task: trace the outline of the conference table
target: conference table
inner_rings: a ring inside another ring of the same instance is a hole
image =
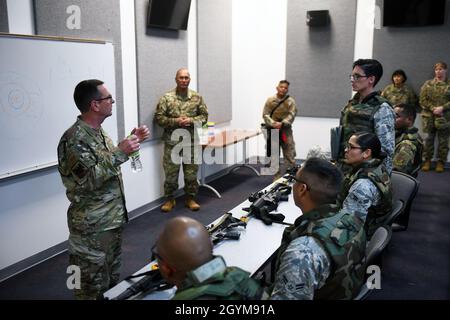
[[[228,266],[237,266],[251,273],[252,276],[255,276],[270,263],[280,244],[283,232],[287,225],[275,223],[271,225],[266,225],[260,220],[252,217],[248,220],[246,228],[240,227],[241,233],[239,240],[225,240],[215,245],[213,251],[214,255],[219,255],[223,257]],[[301,210],[295,206],[292,191],[287,202],[280,202],[276,211],[286,216],[284,222],[291,224],[302,214]],[[121,282],[109,290],[104,294],[105,298],[113,299],[125,291],[128,287],[143,277],[139,277]],[[172,288],[164,291],[156,291],[149,294],[143,294],[133,297],[137,299],[148,300],[165,300],[169,299],[174,295],[176,288]],[[240,218],[248,214],[242,209],[251,206],[250,200],[246,200],[229,211],[234,218]],[[134,274],[139,274],[143,272],[150,271],[156,262],[152,261]],[[270,189],[275,182],[288,182],[284,176],[262,190]],[[211,223],[214,224],[222,218],[220,217]]]
[[[243,141],[242,151],[244,162],[235,164],[229,168],[227,174],[232,172],[240,168],[245,167],[249,169],[259,176],[260,174],[256,169],[246,162],[247,160],[247,145],[249,139],[262,133],[262,130],[252,130],[232,129],[221,131],[210,137],[203,143],[201,143],[202,147],[202,161],[200,167],[200,181],[199,186],[207,188],[213,192],[218,198],[221,198],[220,193],[212,186],[206,183],[205,170],[205,166],[209,164],[205,162],[205,153],[210,152],[214,152],[216,148],[217,150]]]

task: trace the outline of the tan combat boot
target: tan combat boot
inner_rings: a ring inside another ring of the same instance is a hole
[[[435,172],[441,173],[444,172],[444,163],[442,161],[438,161],[435,169]]]
[[[421,170],[425,172],[429,171],[431,166],[431,160],[426,160],[423,165],[422,164]]]
[[[176,203],[175,199],[169,199],[162,205],[161,210],[161,211],[165,212],[169,212],[174,208]]]
[[[193,211],[196,211],[200,209],[200,205],[197,203],[195,201],[192,197],[189,197],[186,199],[185,206],[188,208]]]

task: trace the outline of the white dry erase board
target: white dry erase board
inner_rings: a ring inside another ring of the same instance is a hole
[[[112,44],[102,41],[48,37],[1,34],[0,40],[0,175],[1,179],[52,166],[57,165],[57,145],[62,134],[73,124],[80,113],[73,100],[73,90],[80,81],[87,79],[99,79],[105,82],[105,85],[114,97],[115,93],[114,53]],[[102,125],[113,141],[117,141],[117,131],[116,108],[114,104],[112,116],[106,119]]]

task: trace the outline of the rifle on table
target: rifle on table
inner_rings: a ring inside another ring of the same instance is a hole
[[[230,239],[231,240],[239,240],[241,231],[236,228],[241,227],[246,228],[247,223],[237,218],[233,217],[231,213],[227,212],[229,213],[224,214],[220,220],[216,224],[212,224],[206,227],[209,233],[210,233],[211,239],[214,245],[224,240]]]
[[[291,225],[282,221],[284,221],[285,217],[282,213],[269,213],[272,211],[276,210],[280,201],[287,201],[292,189],[291,186],[286,183],[278,182],[268,190],[256,192],[251,194],[248,199],[252,203],[250,207],[242,209],[247,212],[249,212],[247,216],[240,219],[251,217],[252,216],[263,221],[266,225],[270,225],[273,223],[278,223],[282,224]],[[289,176],[287,175],[285,176],[288,181],[290,180]]]
[[[123,292],[119,295],[112,300],[125,300],[130,298],[140,293],[144,294],[148,294],[156,291],[160,291],[168,289],[174,286],[173,285],[167,284],[165,280],[162,276],[158,269],[145,272],[136,275],[132,275],[124,279],[127,280],[141,276],[145,276],[138,281],[134,283]]]

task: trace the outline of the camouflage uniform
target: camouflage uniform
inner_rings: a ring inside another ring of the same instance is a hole
[[[364,266],[363,261],[365,254],[365,234],[362,221],[355,216],[342,212],[337,213],[338,209],[335,205],[324,205],[309,212],[305,213],[296,220],[294,225],[285,229],[281,246],[278,253],[276,277],[271,299],[278,300],[346,299],[353,299],[360,290],[364,276]]]
[[[437,132],[438,144],[438,161],[446,162],[449,149],[450,128],[446,125],[442,125],[442,122],[450,123],[450,80],[443,82],[437,81],[434,79],[425,82],[421,89],[420,98],[420,102],[422,109],[422,120],[423,132],[428,135],[425,139],[424,156],[424,160],[431,160],[434,152],[434,141]],[[435,107],[444,106],[444,113],[443,117],[435,116],[432,112]]]
[[[249,273],[237,267],[227,267],[225,271],[216,273],[213,274],[201,283],[196,283],[188,278],[184,281],[182,286],[178,290],[172,300],[206,300],[256,300],[260,299],[263,293],[263,289],[257,281],[251,278]]]
[[[413,127],[404,130],[396,130],[396,144],[394,156],[393,161],[393,170],[403,172],[410,175],[417,175],[418,168],[420,168],[422,162],[423,142],[417,128]]]
[[[353,171],[346,173],[340,195],[338,197],[338,203],[344,212],[348,212],[355,213],[361,220],[365,222],[365,226],[367,238],[370,239],[374,231],[383,224],[385,219],[392,208],[392,187],[389,174],[383,164],[377,159],[372,159],[354,168]]]
[[[297,108],[295,99],[291,97],[287,98],[283,103],[276,108],[271,117],[271,113],[283,98],[281,100],[275,95],[268,98],[263,109],[263,119],[268,129],[271,128],[274,122],[282,122],[282,127],[280,130],[280,137],[279,141],[283,152],[285,166],[289,169],[295,166],[295,160],[296,154],[295,147],[295,143],[293,138],[292,125],[295,119],[297,112]],[[281,170],[279,169],[276,175],[280,174]],[[267,134],[271,134],[268,131]]]
[[[418,102],[418,98],[416,94],[412,88],[406,84],[404,84],[400,87],[396,87],[393,83],[384,88],[381,94],[381,96],[385,98],[389,101],[392,106],[394,106],[400,103],[408,104],[416,108],[417,111],[420,111],[420,107]]]
[[[195,123],[200,127],[207,122],[208,116],[208,111],[202,97],[196,92],[189,89],[186,96],[178,95],[175,88],[162,96],[158,104],[154,117],[157,123],[165,129],[163,135],[164,147],[163,164],[165,175],[164,191],[167,198],[173,198],[175,192],[178,188],[178,181],[180,165],[172,162],[171,155],[173,149],[180,141],[171,140],[171,136],[174,131],[179,128],[176,119],[183,115],[192,118]],[[187,195],[193,197],[197,194],[198,188],[198,184],[197,177],[198,167],[193,158],[195,156],[196,148],[194,148],[194,124],[184,129],[190,134],[191,140],[191,151],[190,155],[179,153],[183,158],[183,168],[185,185],[184,190]]]
[[[58,167],[70,204],[67,215],[70,234],[69,239],[69,255],[70,263],[79,266],[81,270],[81,290],[75,290],[75,297],[79,299],[94,299],[102,297],[102,293],[117,283],[119,278],[122,227],[128,220],[121,173],[119,166],[128,160],[128,156],[121,150],[113,145],[112,141],[102,129],[93,129],[79,117],[73,126],[67,130],[61,138],[58,147]]]
[[[387,100],[377,94],[377,92],[373,92],[366,97],[359,104],[359,93],[356,94],[343,109],[341,112],[340,125],[343,126],[343,135],[339,155],[339,163],[345,167],[344,154],[345,145],[354,133],[362,131],[368,132],[376,134],[380,141],[382,149],[387,155],[383,162],[389,173],[392,171],[392,161],[395,145],[395,117],[394,112]],[[348,169],[343,168],[345,173]]]

